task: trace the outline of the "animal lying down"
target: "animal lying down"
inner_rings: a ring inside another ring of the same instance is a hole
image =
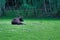
[[[15,18],[14,18],[11,23],[11,24],[16,25],[22,25],[23,23],[23,18],[19,17]]]

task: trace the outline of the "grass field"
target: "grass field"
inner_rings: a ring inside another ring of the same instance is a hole
[[[11,25],[11,20],[9,19],[0,19],[0,40],[60,40],[60,20],[31,20],[33,19],[29,20],[28,19],[24,21],[24,24],[26,25]]]

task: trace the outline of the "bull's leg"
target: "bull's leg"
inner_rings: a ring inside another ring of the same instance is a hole
[[[12,22],[12,24],[18,24],[16,22]]]

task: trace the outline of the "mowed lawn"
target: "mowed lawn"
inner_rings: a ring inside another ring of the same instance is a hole
[[[9,19],[0,19],[0,40],[60,40],[60,20],[31,20],[33,19],[29,20],[27,19],[28,20],[24,20],[24,25],[13,25],[11,24],[11,20]]]

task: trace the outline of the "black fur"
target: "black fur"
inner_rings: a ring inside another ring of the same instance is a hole
[[[22,25],[23,23],[23,18],[20,18],[18,17],[13,19],[11,24],[16,25]]]

